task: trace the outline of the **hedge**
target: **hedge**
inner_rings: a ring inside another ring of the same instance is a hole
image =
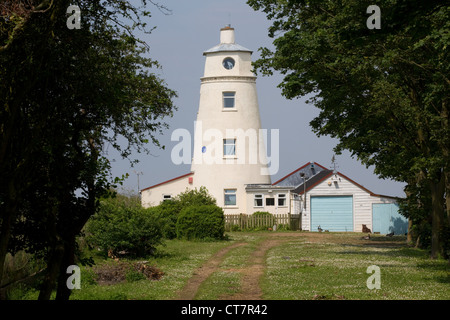
[[[195,240],[213,239],[220,240],[224,238],[225,226],[225,220],[222,208],[215,205],[199,205],[195,206],[190,206],[183,209],[180,213],[177,221],[176,230],[178,239]]]

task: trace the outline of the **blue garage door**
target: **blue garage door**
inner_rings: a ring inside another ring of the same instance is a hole
[[[381,234],[387,234],[393,232],[396,234],[403,234],[407,233],[408,224],[408,220],[398,212],[399,208],[397,204],[393,203],[388,203],[384,204],[373,204],[372,209],[372,214],[373,232],[378,232]]]
[[[318,231],[319,225],[323,230],[336,231],[353,231],[353,200],[352,196],[326,196],[322,197],[311,197],[311,231]]]

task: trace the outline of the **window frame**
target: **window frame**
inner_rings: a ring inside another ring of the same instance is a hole
[[[222,94],[222,108],[224,111],[231,110],[236,110],[236,91],[223,91]],[[226,101],[231,101],[232,99],[232,106],[225,106],[227,105]],[[231,94],[233,95],[228,95]]]
[[[263,208],[264,206],[264,195],[262,194],[254,194],[254,198],[253,205],[254,208]],[[261,205],[257,205],[256,201],[259,200],[261,201]]]
[[[287,207],[287,194],[285,193],[281,193],[277,195],[277,207]],[[280,205],[280,200],[284,200],[284,204],[282,205]]]
[[[224,206],[227,207],[236,207],[237,205],[237,189],[233,188],[228,188],[223,190],[225,191],[223,192],[224,196]],[[234,195],[234,204],[227,204],[226,197],[228,195]],[[230,192],[226,193],[228,192],[226,191],[232,191]]]
[[[224,138],[223,141],[223,157],[236,157],[236,145],[237,139],[235,138]],[[226,154],[226,146],[234,146],[234,153],[232,154]],[[233,141],[233,144],[229,143],[226,143],[226,141]]]
[[[271,206],[269,207],[275,206],[275,197],[265,197],[265,206]],[[273,204],[268,204],[268,200],[273,200]]]

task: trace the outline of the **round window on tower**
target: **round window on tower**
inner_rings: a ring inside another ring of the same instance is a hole
[[[229,57],[228,57],[223,60],[223,66],[227,69],[229,70],[233,68],[235,64],[235,63],[234,59],[233,59]]]

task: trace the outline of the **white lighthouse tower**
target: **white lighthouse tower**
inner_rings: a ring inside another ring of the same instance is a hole
[[[267,165],[266,151],[261,126],[256,86],[256,76],[252,73],[251,56],[252,51],[235,43],[235,29],[228,26],[220,30],[220,43],[202,54],[206,56],[204,74],[201,80],[200,97],[199,106],[195,128],[193,159],[191,170],[193,174],[193,186],[205,186],[216,199],[218,205],[224,208],[225,213],[240,213],[246,206],[246,193],[245,186],[249,184],[270,184],[271,181]]]
[[[260,209],[259,202],[254,206],[254,198],[253,192],[258,192],[257,197],[261,197],[262,186],[272,189],[265,144],[267,131],[261,130],[261,125],[256,86],[256,76],[252,73],[251,56],[252,51],[235,43],[234,29],[228,26],[220,30],[220,43],[202,54],[206,57],[204,75],[201,80],[199,108],[195,125],[193,154],[190,172],[186,174],[141,190],[141,199],[143,206],[154,206],[164,201],[171,199],[187,189],[206,187],[208,191],[217,201],[217,205],[223,208],[225,214],[244,213]]]

